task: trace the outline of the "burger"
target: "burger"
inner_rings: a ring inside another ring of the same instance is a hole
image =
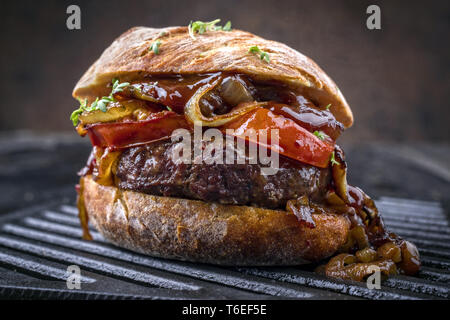
[[[78,200],[79,215],[84,239],[92,239],[88,227],[88,220],[110,243],[136,252],[158,257],[221,265],[246,266],[294,265],[325,262],[316,269],[330,277],[362,281],[376,270],[387,276],[398,273],[415,274],[420,268],[419,253],[414,245],[387,231],[373,201],[360,189],[347,184],[347,167],[343,152],[336,142],[341,133],[353,123],[352,111],[336,84],[308,57],[281,43],[264,39],[247,32],[232,29],[230,22],[221,27],[217,20],[210,22],[193,21],[188,27],[170,27],[161,29],[138,27],[130,29],[114,41],[80,79],[72,94],[81,104],[70,117],[79,134],[90,138],[93,148],[86,165],[79,173]],[[180,134],[194,136],[191,140],[181,141]]]

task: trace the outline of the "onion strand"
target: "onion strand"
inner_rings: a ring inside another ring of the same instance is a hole
[[[258,107],[265,106],[268,102],[256,102],[258,101],[240,103],[235,107],[228,113],[211,117],[207,117],[202,114],[200,107],[200,101],[204,95],[211,91],[217,86],[219,82],[217,81],[211,85],[207,85],[202,87],[192,96],[188,102],[185,107],[185,114],[186,118],[190,123],[195,124],[201,124],[202,126],[213,127],[218,127],[223,125],[253,110]]]

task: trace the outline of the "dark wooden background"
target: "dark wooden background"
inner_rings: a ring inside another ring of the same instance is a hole
[[[450,1],[325,1],[265,0],[177,1],[172,0],[94,1],[39,1],[23,0],[19,1],[1,1],[0,31],[1,35],[0,130],[27,129],[43,131],[72,130],[68,117],[77,104],[71,97],[72,88],[85,70],[117,36],[132,26],[140,25],[158,27],[170,25],[187,25],[191,19],[210,20],[217,18],[232,21],[234,27],[250,31],[267,38],[284,42],[314,59],[337,82],[353,109],[356,121],[354,127],[341,138],[344,142],[381,140],[398,141],[432,141],[448,142],[450,138],[448,126],[450,93],[449,65]],[[365,27],[367,5],[377,3],[382,9],[382,31],[370,31]],[[82,12],[82,30],[69,32],[66,27],[66,7],[71,4],[79,4]]]

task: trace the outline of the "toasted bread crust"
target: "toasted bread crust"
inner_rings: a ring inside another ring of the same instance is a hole
[[[82,177],[84,186],[82,193],[89,218],[100,233],[111,242],[118,246],[149,255],[167,258],[224,265],[296,265],[319,260],[331,256],[346,240],[350,225],[348,219],[343,216],[330,213],[313,215],[316,227],[311,229],[300,224],[295,216],[284,211],[242,206],[224,205],[192,200],[155,196],[129,191],[122,191],[115,187],[102,186],[94,181],[90,176]]]
[[[281,43],[264,39],[247,32],[238,30],[228,31],[211,31],[197,35],[195,40],[190,37],[187,27],[171,27],[160,29],[136,27],[127,31],[114,41],[80,79],[73,92],[73,97],[93,99],[106,94],[106,84],[116,77],[123,81],[137,80],[149,75],[176,74],[200,74],[216,72],[232,72],[246,74],[257,80],[282,82],[299,91],[321,107],[331,104],[331,111],[340,122],[347,128],[353,124],[353,115],[345,99],[336,85],[315,62],[297,51]],[[270,64],[261,59],[255,54],[249,53],[249,48],[255,45],[270,54]],[[159,37],[161,41],[160,53],[156,54],[149,49],[154,40]]]

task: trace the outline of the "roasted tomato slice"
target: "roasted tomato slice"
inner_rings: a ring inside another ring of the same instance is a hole
[[[334,142],[330,141],[323,141],[310,132],[303,128],[292,120],[276,114],[269,110],[264,108],[258,108],[223,126],[222,128],[226,133],[226,129],[234,129],[233,135],[261,145],[260,136],[260,130],[266,130],[267,142],[265,146],[278,153],[301,162],[309,164],[318,167],[324,168],[328,166],[331,155],[334,149]],[[279,144],[271,143],[271,129],[278,129],[279,137]],[[250,134],[253,129],[257,136]],[[257,137],[257,141],[255,141],[254,137]]]
[[[140,121],[119,122],[107,123],[100,123],[87,126],[87,131],[93,146],[112,149],[112,150],[125,148],[148,143],[164,138],[169,137],[173,131],[179,128],[190,128],[184,116],[171,111],[155,112],[149,119]]]
[[[269,102],[266,108],[276,114],[281,115],[292,120],[305,129],[311,132],[316,131],[322,131],[335,141],[340,135],[344,129],[341,123],[340,124],[328,110],[318,110],[308,106],[292,106],[284,104],[272,102]]]

